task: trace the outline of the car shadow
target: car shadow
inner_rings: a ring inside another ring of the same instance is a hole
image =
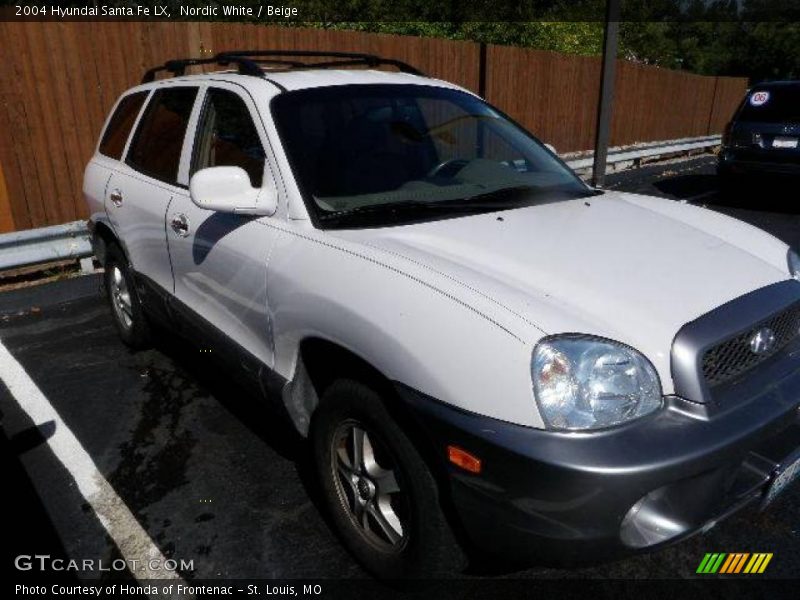
[[[260,440],[282,457],[293,463],[300,482],[308,497],[331,531],[336,532],[325,505],[314,467],[310,444],[297,431],[286,412],[280,409],[280,399],[266,398],[251,388],[240,384],[239,375],[230,366],[215,358],[198,352],[198,347],[189,340],[168,334],[156,327],[155,347],[172,361],[195,383],[207,392]]]
[[[210,394],[254,434],[284,458],[294,461],[299,458],[304,441],[289,420],[288,415],[282,413],[273,406],[279,404],[259,396],[256,391],[241,383],[241,376],[224,363],[199,352],[197,346],[188,340],[156,329],[155,345],[158,350],[168,357],[188,375],[190,379]]]
[[[669,177],[656,181],[653,185],[657,190],[674,198],[679,200],[688,199],[710,193],[719,192],[717,176],[712,174],[689,174]]]
[[[800,213],[800,205],[794,200],[800,182],[800,178],[782,175],[724,178],[712,173],[694,173],[685,175],[668,176],[654,182],[653,186],[658,192],[675,200],[683,200],[696,204],[792,215]]]
[[[56,573],[29,568],[31,556],[21,549],[35,548],[37,555],[47,554],[51,558],[66,560],[68,556],[60,539],[56,528],[39,496],[33,481],[20,460],[22,455],[46,442],[55,432],[55,423],[50,421],[38,426],[32,425],[9,438],[2,424],[2,416],[0,412],[0,464],[5,482],[5,489],[14,492],[5,495],[4,506],[6,512],[12,519],[24,514],[24,521],[16,527],[8,527],[4,534],[2,555],[4,560],[0,569],[0,577],[28,582],[35,580],[49,580],[57,577],[66,582],[78,580],[74,573]],[[20,558],[29,565],[20,567],[16,560]]]

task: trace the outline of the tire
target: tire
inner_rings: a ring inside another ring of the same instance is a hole
[[[441,509],[437,484],[424,461],[408,438],[388,413],[380,394],[363,384],[352,380],[337,380],[326,390],[314,415],[311,432],[313,456],[325,503],[334,524],[346,547],[369,572],[382,579],[395,580],[446,577],[462,569],[466,561]],[[363,460],[353,460],[357,440],[361,442]]]
[[[117,245],[109,244],[106,253],[104,280],[107,298],[111,309],[113,319],[121,340],[130,348],[138,350],[148,348],[151,344],[151,329],[135,288],[131,270],[128,262],[122,251]]]

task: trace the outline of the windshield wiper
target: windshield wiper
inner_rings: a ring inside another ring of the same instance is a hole
[[[520,195],[535,189],[530,186],[516,186],[452,200],[433,200],[421,201],[415,200],[387,203],[382,203],[366,205],[329,213],[321,216],[320,219],[326,221],[350,216],[367,214],[433,210],[438,211],[479,211],[506,208],[506,201],[516,200]]]
[[[320,215],[319,219],[325,223],[337,222],[354,217],[373,215],[404,214],[417,212],[444,211],[485,210],[486,203],[460,204],[464,201],[401,201],[403,202],[382,203],[366,205]]]
[[[483,202],[487,201],[491,201],[493,205],[502,204],[502,201],[510,202],[519,200],[523,196],[530,197],[531,193],[537,189],[534,186],[526,185],[517,186],[502,188],[469,196],[459,200],[447,202],[452,206],[454,205],[458,206]]]
[[[413,200],[397,202],[365,205],[321,215],[319,219],[326,223],[339,223],[349,219],[370,216],[400,214],[405,215],[416,213],[436,212],[464,214],[471,213],[490,212],[531,205],[535,200],[550,197],[549,193],[537,194],[538,187],[526,185],[520,185],[511,187],[502,188],[465,197],[451,200],[431,200],[423,201]],[[586,195],[595,195],[593,191]]]

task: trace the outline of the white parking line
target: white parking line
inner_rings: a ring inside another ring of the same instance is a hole
[[[179,583],[184,583],[178,574],[163,568],[166,559],[123,501],[101,473],[88,453],[22,366],[0,340],[0,378],[21,407],[28,415],[35,425],[51,422],[55,422],[55,432],[47,441],[53,453],[73,477],[79,491],[92,508],[108,534],[113,539],[133,576],[138,580],[157,579],[167,579]]]

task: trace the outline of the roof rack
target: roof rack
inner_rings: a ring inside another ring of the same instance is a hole
[[[148,83],[154,81],[156,74],[162,71],[170,72],[174,76],[181,76],[185,74],[186,67],[207,64],[217,64],[221,66],[227,66],[231,63],[236,63],[241,74],[256,76],[263,76],[265,72],[252,61],[245,58],[240,59],[235,56],[223,56],[223,54],[219,54],[211,58],[203,59],[189,58],[191,59],[176,59],[165,62],[164,65],[152,68],[146,71],[140,83]]]
[[[217,64],[225,67],[235,62],[240,74],[261,77],[267,73],[259,65],[270,65],[280,67],[284,70],[303,69],[320,69],[363,65],[373,68],[383,65],[394,66],[402,72],[417,75],[424,75],[420,71],[404,62],[363,53],[310,51],[273,50],[263,51],[259,50],[253,51],[242,50],[222,52],[211,58],[203,59],[179,59],[167,61],[164,65],[152,68],[145,72],[141,83],[154,82],[156,74],[162,71],[170,72],[174,76],[183,76],[187,67],[205,64]],[[318,62],[305,62],[288,59],[293,58],[320,58],[335,59]]]
[[[363,65],[373,68],[383,65],[396,67],[402,72],[418,75],[424,74],[414,67],[400,60],[384,58],[376,55],[361,53],[326,51],[278,50],[260,50],[250,51],[245,50],[241,51],[229,51],[219,54],[234,57],[240,57],[252,59],[256,62],[268,62],[271,57],[294,58],[332,58],[336,60],[305,63],[298,61],[291,61],[294,68],[303,69],[313,69]]]

